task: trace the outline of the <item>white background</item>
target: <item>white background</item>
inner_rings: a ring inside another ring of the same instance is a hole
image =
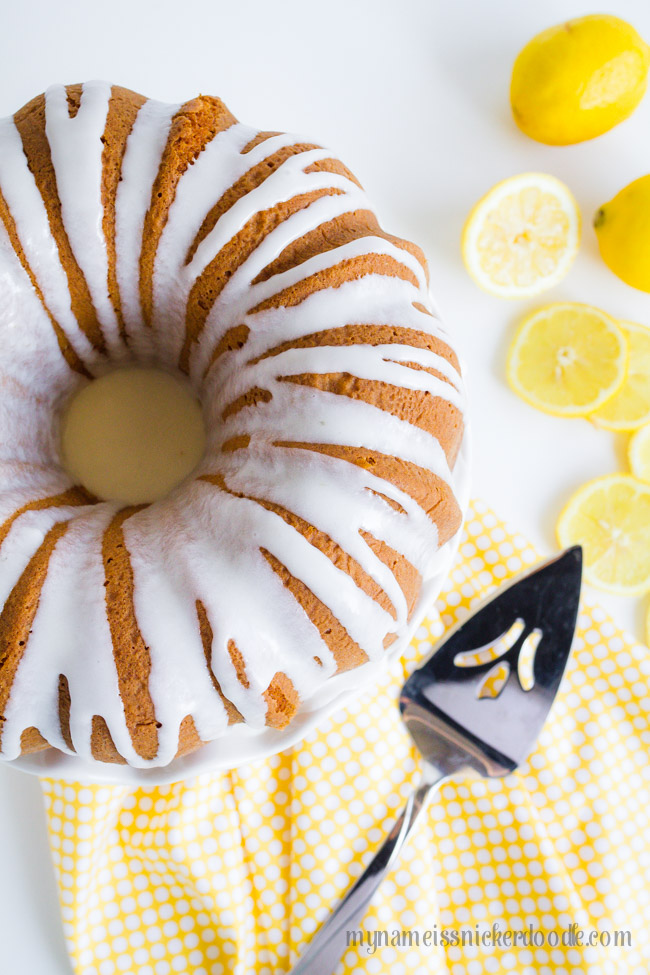
[[[565,499],[583,480],[625,467],[625,441],[580,420],[558,420],[530,409],[510,392],[504,381],[504,357],[515,325],[527,311],[549,300],[574,300],[597,304],[615,316],[650,323],[650,295],[635,291],[616,279],[600,261],[591,222],[594,211],[627,183],[650,170],[650,95],[630,120],[597,140],[573,147],[547,148],[519,134],[509,114],[508,89],[511,65],[519,49],[539,30],[570,17],[595,12],[591,3],[557,0],[534,3],[517,0],[274,0],[155,0],[112,0],[111,4],[60,0],[4,4],[0,26],[0,116],[11,113],[50,84],[102,78],[175,103],[200,93],[220,95],[238,118],[260,127],[293,131],[332,147],[359,177],[377,207],[384,228],[420,243],[429,257],[435,298],[460,344],[471,380],[474,436],[474,490],[545,553],[553,550],[555,521]],[[482,293],[466,275],[460,258],[459,237],[470,206],[497,180],[526,170],[549,171],[567,182],[579,201],[584,220],[582,250],[566,281],[539,300],[509,303]],[[0,768],[0,975],[69,975],[37,781],[13,770]],[[605,9],[631,21],[650,42],[650,4],[645,0],[611,0]],[[601,597],[617,621],[641,636],[643,603]]]

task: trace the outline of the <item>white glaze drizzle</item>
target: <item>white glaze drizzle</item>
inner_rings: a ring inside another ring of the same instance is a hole
[[[152,190],[173,117],[180,108],[178,104],[169,105],[148,99],[141,107],[126,143],[115,207],[116,272],[120,293],[122,312],[129,337],[129,344],[135,356],[144,361],[152,354],[153,346],[151,331],[142,327],[142,311],[139,286],[139,265],[145,217],[151,202]]]
[[[64,225],[73,254],[86,280],[110,358],[118,358],[125,352],[119,333],[117,319],[107,291],[108,261],[106,242],[103,234],[102,171],[103,136],[111,95],[111,86],[103,82],[95,81],[84,84],[81,103],[74,118],[69,113],[66,91],[62,86],[52,86],[46,92],[46,136],[49,144]]]
[[[118,506],[59,507],[27,512],[16,519],[0,549],[0,603],[5,600],[52,524],[64,519],[71,523],[52,554],[27,649],[17,671],[5,717],[1,756],[10,760],[19,754],[21,732],[30,725],[65,752],[58,712],[58,675],[67,676],[71,696],[70,730],[76,753],[89,757],[92,715],[103,715],[118,750],[133,767],[168,764],[176,753],[180,722],[189,714],[204,741],[228,735],[227,715],[207,669],[195,602],[202,602],[213,630],[212,669],[222,691],[240,711],[253,733],[266,734],[264,693],[275,673],[285,672],[306,703],[336,671],[336,661],[318,631],[262,554],[266,549],[328,607],[371,661],[382,659],[385,635],[405,632],[407,604],[393,574],[361,536],[364,531],[406,556],[426,581],[435,576],[446,556],[434,523],[413,498],[372,471],[314,450],[277,446],[277,441],[358,446],[407,461],[431,472],[454,489],[455,477],[435,436],[366,402],[282,380],[300,374],[343,373],[426,392],[464,410],[463,386],[456,369],[440,354],[400,343],[291,349],[254,361],[287,341],[351,324],[393,325],[448,339],[438,320],[414,307],[415,301],[432,310],[423,270],[414,256],[380,236],[361,237],[253,285],[251,281],[291,243],[338,215],[370,207],[363,191],[343,175],[304,170],[332,154],[320,148],[290,155],[270,176],[231,206],[201,242],[187,266],[184,259],[208,211],[236,180],[283,147],[308,140],[285,135],[270,137],[246,153],[241,152],[258,131],[238,123],[217,134],[182,176],[154,257],[152,329],[143,324],[139,285],[139,262],[145,218],[172,119],[180,106],[146,101],[140,109],[127,140],[116,201],[116,272],[131,357],[175,370],[185,338],[187,300],[199,275],[254,214],[310,191],[333,189],[276,226],[232,275],[208,313],[202,332],[190,350],[190,378],[202,395],[208,436],[207,453],[197,471],[164,499],[129,517],[122,526],[134,577],[133,608],[151,660],[149,688],[160,727],[157,758],[142,760],[133,747],[120,697],[105,606],[102,537]],[[10,208],[26,257],[55,317],[81,357],[97,375],[126,354],[107,291],[107,248],[102,232],[101,141],[109,105],[110,86],[90,82],[74,120],[68,116],[65,88],[47,90],[46,125],[68,239],[87,281],[109,349],[107,360],[99,360],[72,315],[65,273],[13,121],[0,122],[0,187]],[[57,464],[55,412],[60,400],[84,382],[65,365],[48,319],[0,226],[0,279],[10,286],[0,309],[0,421],[9,433],[0,449],[0,525],[25,503],[64,491],[71,483]],[[309,276],[368,254],[387,255],[418,282],[373,273],[315,292],[296,305],[254,312],[256,305]],[[393,610],[384,609],[298,531],[254,499],[274,503],[310,523],[340,546],[384,590]],[[221,336],[241,323],[250,329],[246,345],[221,356],[203,377]],[[224,408],[255,385],[272,397],[222,419]],[[227,649],[232,640],[244,658],[248,687],[239,680]],[[241,434],[251,438],[246,448],[222,454],[222,443]],[[20,343],[6,344],[19,320],[25,324]],[[201,477],[220,474],[230,494]],[[394,510],[380,494],[399,502],[405,513]],[[435,369],[447,382],[423,370]]]
[[[90,342],[82,331],[72,311],[70,294],[67,277],[59,258],[58,248],[51,231],[46,209],[33,176],[29,169],[19,133],[12,118],[0,120],[0,187],[14,221],[19,239],[29,265],[51,312],[62,328],[74,349],[84,363],[92,362],[96,357]],[[13,275],[19,280],[20,274]],[[3,324],[8,320],[3,316]]]

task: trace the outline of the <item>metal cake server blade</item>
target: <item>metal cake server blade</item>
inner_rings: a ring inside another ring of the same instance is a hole
[[[422,782],[415,790],[382,846],[327,920],[316,933],[290,975],[326,975],[334,971],[348,944],[347,933],[358,929],[376,889],[395,862],[399,852],[435,790],[452,775],[474,773],[487,777],[501,777],[515,770],[534,747],[559,687],[570,653],[578,615],[582,570],[582,549],[575,545],[501,587],[465,620],[454,628],[405,682],[398,702],[404,722],[424,760]]]
[[[472,755],[472,768],[484,775],[505,775],[521,764],[537,740],[559,686],[571,648],[578,612],[583,558],[578,545],[501,587],[464,621],[456,626],[433,653],[411,676],[402,689],[400,704],[403,719],[423,756],[435,764],[440,744],[430,739],[429,726],[439,733],[450,735]],[[507,679],[498,695],[478,697],[488,674],[503,665]]]

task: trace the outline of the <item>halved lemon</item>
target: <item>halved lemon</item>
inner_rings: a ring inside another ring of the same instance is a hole
[[[477,284],[492,294],[504,297],[522,297],[534,295],[555,285],[564,277],[577,252],[580,236],[580,215],[576,201],[566,186],[553,176],[541,173],[526,173],[509,178],[494,186],[473,208],[464,227],[462,239],[462,252],[465,265]]]
[[[650,422],[650,327],[630,322],[619,322],[628,345],[628,366],[626,378],[619,391],[592,415],[592,419],[600,426],[616,431],[630,431]]]
[[[507,363],[507,378],[513,390],[532,405],[546,412],[566,416],[585,416],[602,406],[622,385],[626,372],[627,348],[623,333],[616,321],[597,308],[580,303],[556,303],[542,308],[526,317],[521,324],[510,347]]]
[[[633,475],[640,480],[646,482],[650,482],[650,423],[637,431],[630,440],[628,448],[628,458]]]
[[[590,481],[581,487],[571,498],[561,514],[557,528],[558,541],[563,548],[577,543],[583,546],[585,580],[592,584],[620,595],[638,595],[650,589],[650,486],[627,474],[613,474]]]

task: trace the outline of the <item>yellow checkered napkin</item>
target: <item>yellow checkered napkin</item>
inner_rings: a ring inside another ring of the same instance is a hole
[[[65,931],[77,975],[174,975],[277,975],[288,970],[305,943],[376,850],[418,777],[418,760],[398,715],[396,696],[403,681],[432,642],[496,584],[537,559],[526,540],[511,534],[481,503],[473,503],[459,557],[446,589],[402,660],[395,663],[382,681],[290,751],[231,772],[209,774],[164,787],[80,786],[42,779]],[[444,786],[389,879],[383,883],[364,921],[364,943],[348,948],[341,972],[402,975],[409,972],[460,975],[510,972],[555,975],[637,975],[650,971],[650,849],[648,773],[648,650],[617,630],[600,608],[584,608],[568,674],[537,748],[517,773],[500,780],[466,780]],[[477,934],[487,943],[496,929],[530,935],[526,944],[475,943]]]

